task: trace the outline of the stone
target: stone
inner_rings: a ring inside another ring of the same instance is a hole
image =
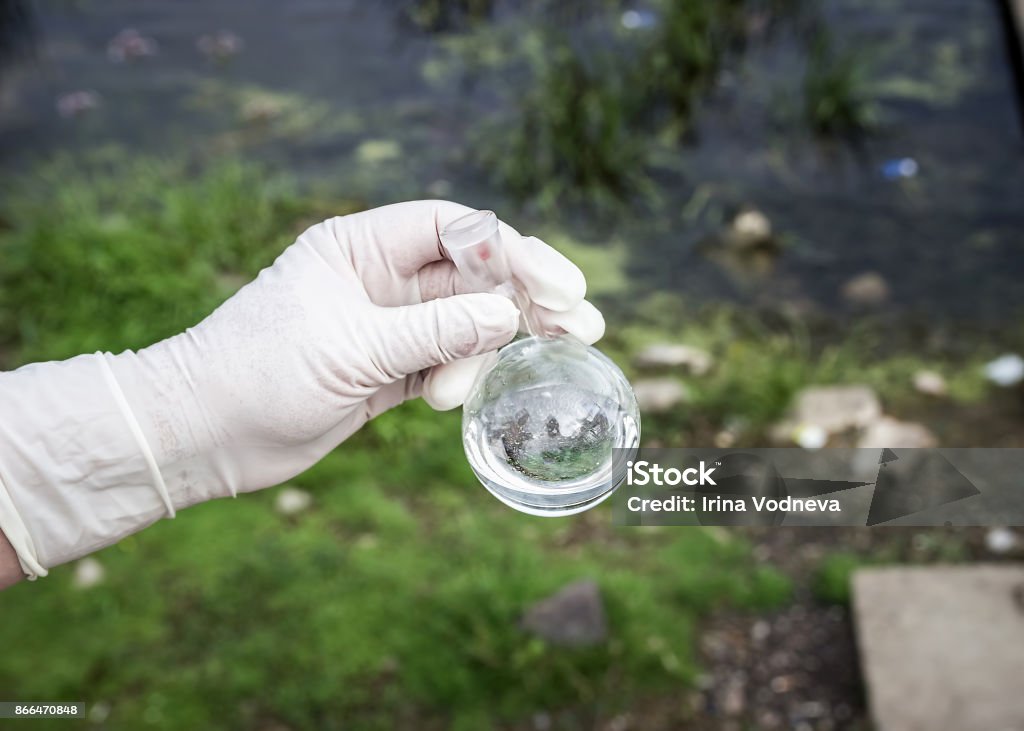
[[[688,392],[683,383],[671,378],[662,378],[658,379],[648,379],[636,381],[632,386],[641,412],[652,413],[666,412],[687,400]]]
[[[1016,534],[1010,529],[1006,527],[993,527],[986,532],[985,539],[985,545],[987,550],[992,553],[998,555],[1004,555],[1014,550],[1018,542]]]
[[[725,715],[734,717],[742,715],[746,709],[746,701],[745,684],[736,677],[726,683],[720,694],[721,695],[720,704]]]
[[[105,569],[99,561],[91,557],[87,557],[79,561],[75,564],[74,572],[72,583],[75,588],[84,590],[92,588],[102,583],[105,577]]]
[[[802,389],[795,397],[791,420],[797,426],[816,426],[831,434],[839,433],[851,428],[864,428],[880,418],[882,414],[881,404],[874,390],[865,385],[835,385],[831,386],[812,386]]]
[[[947,395],[948,389],[947,384],[943,376],[937,372],[929,370],[920,370],[913,375],[912,382],[916,391],[927,395],[939,397]]]
[[[712,368],[714,361],[710,353],[702,349],[684,344],[660,343],[645,347],[635,358],[636,366],[643,368],[657,368],[661,367],[676,368],[683,368],[693,375],[700,376],[705,374]]]
[[[886,301],[890,295],[890,287],[884,278],[877,272],[865,272],[850,279],[841,287],[841,294],[843,299],[852,304],[866,306],[878,305]]]
[[[279,514],[287,516],[295,515],[308,509],[312,504],[312,496],[304,490],[292,487],[285,487],[279,491],[275,500],[275,509]]]
[[[1009,387],[1019,384],[1024,378],[1024,358],[1015,353],[1007,353],[986,364],[984,370],[986,377],[998,386]]]
[[[522,628],[553,645],[574,647],[591,646],[605,642],[608,632],[605,609],[598,585],[593,580],[582,580],[567,585],[554,594],[532,605],[525,611],[520,623]]]
[[[900,421],[891,417],[886,416],[875,421],[868,426],[857,442],[857,447],[868,448],[931,448],[938,446],[938,440],[928,428],[918,423]]]
[[[751,640],[754,644],[759,645],[765,641],[771,635],[771,626],[766,620],[758,620],[751,626],[750,633]]]
[[[965,729],[1024,729],[1024,705],[1021,701],[1021,680],[1024,676],[1024,609],[1015,598],[1024,588],[1024,565],[989,565],[875,568],[859,570],[853,577],[853,613],[870,709],[877,731],[961,731]]]
[[[819,425],[811,424],[802,424],[794,430],[793,437],[793,441],[799,446],[808,450],[815,450],[823,448],[827,444],[829,436],[828,432]]]
[[[739,250],[746,250],[774,245],[771,223],[767,216],[759,210],[752,208],[744,208],[730,222],[723,241],[731,248]]]
[[[93,90],[80,90],[60,95],[56,101],[56,106],[59,116],[67,118],[76,117],[96,109],[101,105],[101,97]]]

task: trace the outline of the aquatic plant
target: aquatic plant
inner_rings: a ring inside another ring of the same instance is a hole
[[[632,126],[630,101],[621,76],[602,58],[586,59],[567,42],[549,44],[547,53],[534,61],[535,80],[531,89],[522,95],[514,122],[502,136],[502,145],[495,145],[491,136],[482,156],[497,180],[516,196],[531,199],[541,208],[549,208],[561,201],[577,201],[597,206],[610,205],[643,193],[649,186],[644,173],[646,153],[642,138]]]
[[[876,125],[876,113],[866,87],[864,66],[853,52],[837,52],[826,34],[820,32],[811,43],[803,85],[804,113],[806,122],[814,132],[820,135],[854,135],[868,131]]]
[[[494,7],[494,0],[408,0],[404,7],[404,16],[421,30],[432,32],[449,31],[491,18]]]
[[[684,128],[690,125],[700,98],[714,83],[726,60],[728,50],[741,46],[746,32],[746,0],[721,0],[717,2],[678,2],[665,0],[657,5],[658,21],[642,51],[634,70],[634,82],[643,92],[646,109],[654,111],[667,106],[675,123]]]

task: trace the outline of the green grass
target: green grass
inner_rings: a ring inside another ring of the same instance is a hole
[[[462,454],[458,414],[439,414],[416,402],[379,418],[293,483],[313,493],[313,509],[288,518],[273,511],[274,490],[198,506],[97,554],[107,580],[92,589],[75,589],[70,565],[4,593],[0,641],[0,684],[6,697],[86,700],[109,729],[266,728],[275,724],[292,729],[480,728],[523,719],[541,710],[583,707],[613,711],[661,689],[671,695],[695,677],[694,637],[701,617],[721,606],[759,607],[786,601],[789,583],[776,572],[753,567],[744,544],[721,530],[612,530],[609,508],[558,521],[531,518],[506,509],[475,482]],[[230,161],[211,162],[203,168],[105,153],[87,160],[58,160],[3,200],[0,248],[5,265],[0,304],[0,338],[10,364],[94,350],[142,346],[196,322],[284,248],[304,225],[346,205],[324,206],[269,170]],[[597,579],[607,605],[611,638],[599,647],[574,651],[550,647],[520,630],[517,620],[528,605],[579,578]],[[37,720],[38,729],[70,727],[66,722]]]
[[[691,681],[696,671],[692,649],[696,619],[723,601],[752,607],[784,600],[788,587],[775,573],[751,570],[742,545],[696,529],[658,535],[635,531],[609,540],[566,544],[584,519],[545,521],[511,513],[478,488],[460,456],[457,420],[408,406],[385,420],[422,419],[434,435],[407,446],[400,461],[370,433],[345,446],[295,482],[313,491],[317,507],[300,518],[283,519],[272,511],[272,492],[200,506],[98,555],[110,579],[94,590],[75,591],[66,568],[35,585],[20,585],[5,595],[0,682],[14,697],[58,697],[110,703],[110,728],[247,728],[274,718],[295,729],[388,728],[473,721],[481,725],[525,717],[537,710],[598,703],[623,706],[640,695]],[[518,630],[522,608],[571,580],[595,577],[608,605],[612,635],[608,644],[588,650],[554,649]]]
[[[835,342],[823,344],[797,322],[771,323],[729,305],[696,306],[670,293],[657,293],[638,300],[633,298],[621,325],[610,329],[600,347],[624,367],[630,378],[673,376],[685,383],[690,396],[686,403],[669,413],[645,416],[644,435],[672,445],[708,445],[713,434],[727,427],[742,434],[743,443],[763,446],[770,427],[784,416],[797,392],[807,386],[849,383],[866,384],[876,390],[887,413],[906,417],[935,403],[933,399],[912,390],[913,373],[925,368],[942,370],[949,387],[948,408],[977,403],[992,393],[981,372],[986,353],[974,353],[969,359],[952,362],[938,354],[902,350],[884,353],[870,328],[852,329]],[[706,375],[689,376],[674,372],[641,371],[631,367],[632,356],[648,344],[678,341],[705,349],[715,358],[715,365]]]
[[[26,187],[4,192],[3,218],[6,230],[0,232],[0,255],[5,263],[0,275],[0,342],[17,349],[17,361],[67,357],[81,352],[143,346],[198,321],[283,248],[288,232],[285,221],[293,217],[294,194],[288,187],[260,181],[260,170],[233,161],[217,164],[196,177],[188,176],[183,164],[146,160],[130,162],[110,151],[81,162],[63,158],[45,167]]]
[[[837,552],[829,555],[824,559],[816,571],[812,581],[812,587],[815,597],[820,601],[831,604],[846,605],[850,604],[852,587],[851,582],[853,573],[859,569],[872,565],[872,561],[867,557],[853,553]]]

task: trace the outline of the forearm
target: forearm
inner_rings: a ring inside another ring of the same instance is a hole
[[[0,531],[0,590],[5,589],[21,580],[24,576],[16,553],[2,531]]]

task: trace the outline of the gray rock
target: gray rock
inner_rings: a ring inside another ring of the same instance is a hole
[[[657,379],[648,379],[636,381],[632,386],[639,406],[642,412],[655,413],[668,411],[687,400],[688,392],[683,383],[671,378],[661,378]]]
[[[605,610],[598,585],[593,580],[583,580],[569,584],[551,596],[532,605],[525,612],[521,620],[521,627],[553,645],[578,647],[600,644],[607,640],[608,630]]]
[[[72,583],[76,589],[90,589],[104,582],[106,571],[102,564],[94,558],[90,557],[86,557],[78,561],[75,565],[74,573]]]
[[[636,356],[635,361],[638,367],[645,368],[657,368],[661,367],[678,368],[683,368],[697,377],[706,374],[712,367],[714,362],[711,354],[704,350],[696,347],[683,344],[660,343],[651,345],[645,348]]]
[[[739,678],[734,678],[726,683],[720,694],[720,704],[725,715],[734,717],[742,715],[746,709],[746,699],[745,684]]]
[[[985,539],[985,545],[987,550],[992,553],[998,555],[1004,555],[1009,553],[1014,550],[1018,542],[1016,534],[1010,529],[1006,527],[993,527],[986,532]]]
[[[756,209],[747,207],[740,211],[730,222],[722,237],[723,241],[729,248],[740,251],[774,246],[775,242],[770,221],[764,213]]]
[[[1020,702],[1024,665],[1024,611],[1019,598],[1024,592],[1024,565],[992,565],[869,569],[856,572],[853,581],[853,611],[871,712],[878,731],[961,731],[965,729],[1024,729],[1024,703]]]
[[[986,364],[984,368],[984,372],[987,378],[997,385],[1004,387],[1014,386],[1024,381],[1024,358],[1015,353],[1007,353]]]
[[[880,418],[882,414],[881,404],[874,390],[865,385],[835,385],[833,386],[813,386],[805,388],[797,394],[789,421],[796,427],[817,426],[831,434],[839,433],[851,428],[865,428]]]
[[[915,389],[921,393],[933,396],[945,396],[948,391],[948,386],[944,378],[940,373],[929,370],[921,370],[916,372],[913,376],[912,382]]]
[[[921,424],[909,422],[903,422],[890,417],[882,417],[867,426],[857,443],[857,447],[870,448],[929,448],[938,446],[938,440],[928,428]]]
[[[275,509],[279,514],[287,516],[295,515],[308,509],[312,504],[312,496],[307,491],[297,488],[286,486],[279,491],[276,497],[274,505]]]
[[[886,301],[890,295],[890,287],[884,278],[876,272],[865,272],[850,279],[841,287],[841,296],[848,302],[855,305],[870,306],[878,305]]]

